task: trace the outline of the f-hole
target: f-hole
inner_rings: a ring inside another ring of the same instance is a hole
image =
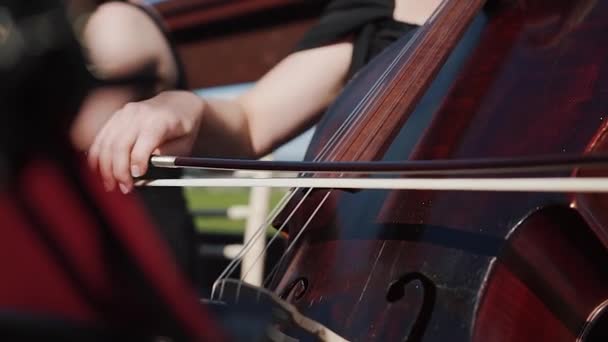
[[[413,342],[420,341],[422,338],[430,320],[436,299],[436,286],[428,277],[418,272],[413,272],[404,275],[390,285],[387,292],[386,300],[391,303],[397,302],[405,296],[405,287],[409,284],[416,281],[422,285],[423,293],[423,300],[421,308],[413,325],[410,333],[407,339],[408,342]]]

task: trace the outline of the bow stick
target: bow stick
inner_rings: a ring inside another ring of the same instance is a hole
[[[414,161],[394,162],[377,161],[373,162],[293,162],[200,158],[167,156],[152,156],[151,163],[154,167],[185,168],[192,168],[214,170],[232,170],[297,172],[312,173],[318,172],[348,174],[352,173],[367,174],[387,173],[405,175],[440,175],[533,172],[556,170],[573,170],[577,168],[608,166],[608,155],[598,154],[585,156],[567,155],[518,158]],[[208,177],[192,179],[172,179],[138,180],[136,186],[218,187],[288,187],[337,189],[387,189],[410,190],[541,192],[572,192],[599,193],[608,192],[608,177],[575,178],[571,177],[479,178],[393,178],[297,177],[267,178],[235,177]]]
[[[150,161],[152,166],[164,168],[188,168],[210,170],[241,171],[262,171],[316,173],[377,174],[424,175],[444,175],[531,172],[563,170],[572,170],[576,168],[583,168],[608,166],[608,154],[595,154],[586,156],[572,155],[550,155],[535,157],[438,160],[416,160],[392,162],[388,161],[325,162],[313,161],[299,161],[301,162],[206,158],[166,156],[152,156]]]

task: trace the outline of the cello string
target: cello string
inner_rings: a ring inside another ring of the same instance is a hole
[[[268,242],[265,247],[255,258],[253,265],[254,265],[260,260],[261,256],[265,254],[270,246],[276,239],[279,235],[284,229],[291,218],[304,201],[299,201],[296,207],[291,211],[289,215],[277,230],[277,231]],[[241,277],[245,279],[253,267],[254,266],[250,266],[244,273],[245,274]],[[313,188],[309,188],[305,194],[305,199],[312,192]]]
[[[392,71],[397,67],[398,63],[414,42],[419,40],[422,33],[423,27],[427,27],[425,23],[413,36],[400,51],[366,93],[346,119],[331,137],[324,147],[312,161],[317,161],[323,158],[328,148],[338,144],[342,138],[355,128],[362,117],[362,114],[367,112],[372,103],[381,95],[386,93],[386,88],[381,88]],[[332,159],[330,155],[327,159]]]
[[[303,204],[305,200],[312,190],[313,189],[309,189],[305,195],[299,201],[297,205],[291,211],[288,217],[273,236],[270,242],[266,244],[265,249],[279,236],[286,226],[288,221],[295,213],[299,207]],[[240,259],[232,259],[235,260],[240,260],[234,264],[232,269],[229,271],[224,271],[229,273],[226,277],[230,276],[230,275],[236,268],[236,267],[242,263],[242,255]],[[219,298],[221,299],[223,295],[224,291],[224,284],[223,282],[220,291]],[[218,278],[213,286],[212,293],[214,292],[217,282],[223,278]],[[262,225],[263,230],[264,232],[266,227],[267,229],[267,225]],[[241,283],[236,290],[240,292]],[[246,254],[251,248],[250,246],[245,252]],[[295,190],[291,192],[295,195]],[[256,261],[260,257],[256,256]],[[245,250],[244,247],[241,251]],[[253,239],[249,240],[253,242]]]
[[[398,64],[405,65],[412,55],[409,55],[405,61],[401,61],[405,54],[415,42],[418,42],[422,36],[422,41],[427,36],[422,34],[427,31],[429,26],[426,22],[409,40],[399,52],[379,79],[377,84],[381,82],[384,83],[388,76]],[[287,248],[264,281],[264,284],[269,284],[269,282],[273,280],[277,270],[289,254],[288,252],[292,250],[303,234],[311,221],[332,192],[332,190],[329,190],[306,223],[300,230],[294,239],[290,243]],[[387,89],[391,88],[389,83],[389,86],[382,89],[382,94],[379,90],[374,98],[374,99],[387,92]],[[352,125],[348,131],[354,129],[355,125]],[[333,160],[330,154],[329,160]],[[338,176],[343,177],[343,173]],[[402,70],[403,66],[399,69]]]
[[[214,282],[211,293],[210,299],[214,300],[214,296],[218,282],[225,277],[228,277],[238,265],[239,262],[245,253],[249,251],[254,242],[258,239],[260,234],[265,231],[268,226],[268,222],[272,221],[280,211],[284,209],[289,200],[295,195],[295,191],[290,191],[282,197],[279,202],[267,216],[265,221],[254,233],[251,239],[245,243],[241,249],[222,272]]]
[[[319,204],[311,214],[298,233],[294,239],[296,241],[297,241],[312,221],[315,216],[327,199],[331,193],[329,190],[325,196],[324,196]],[[268,278],[272,278],[271,275],[275,274],[275,273],[282,261],[284,256],[290,252],[294,245],[293,243],[290,243],[287,249],[282,255],[280,259],[274,266],[272,270],[264,280],[262,284],[264,286],[268,282]],[[239,281],[238,286],[237,293],[239,293],[242,285],[243,281]],[[246,273],[243,278],[245,278],[251,269],[251,267]]]
[[[303,204],[310,193],[315,189],[309,188],[306,193],[296,206],[290,213],[289,215],[277,230],[277,231],[270,240],[265,246],[263,251],[256,256],[253,264],[254,266],[258,262],[261,256],[265,254],[270,246],[284,229],[285,229],[292,216],[296,213],[297,209]],[[239,279],[237,289],[237,299],[242,285],[245,282]],[[246,279],[247,276],[253,267],[251,267],[245,271],[241,279]]]
[[[270,240],[266,245],[262,252],[255,256],[255,261],[249,269],[245,271],[242,278],[246,278],[251,270],[260,260],[262,255],[264,255],[268,249],[284,229],[296,211],[306,199],[313,189],[314,188],[309,188],[303,197],[289,215],[288,217],[278,230],[275,232]],[[328,153],[330,147],[339,141],[334,138],[338,135],[334,134],[330,140],[313,160],[318,160]],[[342,123],[341,128],[349,125],[352,121],[351,117],[355,117],[354,110],[349,116],[349,118]],[[232,268],[228,272],[228,276],[235,270],[238,265],[242,263],[242,259],[240,259],[235,263],[233,263]],[[265,231],[265,228],[270,224],[267,222],[261,226],[256,234],[260,231]],[[237,290],[237,299],[243,282],[239,280]],[[290,198],[301,188],[297,188],[292,190]],[[214,291],[218,281],[222,280],[221,276],[214,284]],[[223,295],[223,285],[220,294],[220,299]],[[248,246],[247,251],[252,247]],[[271,216],[276,217],[276,214]],[[253,239],[248,242],[253,242]],[[256,240],[258,237],[255,237]]]
[[[254,242],[262,236],[261,232],[265,231],[270,224],[276,217],[279,211],[283,209],[284,205],[279,205],[274,209],[279,208],[275,213],[275,210],[268,216],[266,220],[257,230],[252,238],[245,245],[237,255],[231,262],[214,283],[212,291],[212,299],[217,283],[222,279],[231,275],[242,262],[242,256],[250,250]],[[325,154],[333,144],[333,140],[332,140],[326,144],[317,157],[313,159],[315,161]],[[296,188],[282,198],[281,203],[289,201],[300,188]],[[280,234],[280,230],[273,235],[272,241]],[[341,125],[341,129],[351,121],[347,120]],[[308,193],[299,201],[302,202],[306,199]],[[353,116],[351,112],[349,119]],[[337,135],[333,134],[332,139]],[[291,217],[293,213],[289,215]],[[298,204],[298,208],[299,206],[301,203]]]
[[[264,231],[276,217],[278,213],[284,206],[279,205],[275,208],[281,208],[275,213],[271,213],[263,224],[258,229],[250,240],[246,244],[223,272],[214,283],[212,291],[212,299],[218,282],[225,277],[229,277],[238,265],[242,263],[242,256],[250,250],[254,242],[262,236],[260,233]],[[328,152],[330,147],[336,143],[336,136],[341,134],[334,134],[330,140],[313,160],[316,161],[324,156]],[[340,127],[339,131],[342,132],[344,127],[349,126],[356,111],[353,111]],[[299,189],[299,187],[291,191],[291,194],[285,195],[281,201],[281,204],[285,199],[285,202],[289,201]],[[277,237],[282,231],[277,231],[272,237],[270,241],[265,248],[266,250]],[[305,196],[300,201],[297,206],[298,207],[306,198],[310,192],[307,192]],[[293,211],[289,216],[290,218],[293,214]],[[256,260],[261,256],[257,255]],[[249,274],[249,270],[245,272]]]
[[[254,266],[260,261],[261,257],[284,229],[291,218],[295,213],[295,212],[309,195],[313,189],[310,187],[306,193],[279,229],[275,233],[265,247],[264,250],[257,255],[254,262],[250,268],[244,272],[244,276],[241,278],[246,278],[246,277]],[[321,159],[328,152],[330,147],[338,143],[340,139],[336,139],[336,137],[342,134],[334,134],[328,143],[326,143],[324,147],[314,159],[315,161]],[[352,120],[353,117],[357,117],[357,111],[353,111],[341,126],[340,131],[345,127],[351,126]],[[228,272],[228,274],[232,273],[238,265],[242,263],[242,259],[239,259],[237,263],[233,263],[232,268]],[[268,221],[257,231],[265,231],[265,229],[268,225]],[[239,281],[237,289],[237,294],[240,293],[240,289],[243,283]],[[291,198],[300,188],[296,188],[292,192]],[[218,281],[222,280],[222,275],[214,284],[214,291]],[[223,293],[223,286],[220,294],[220,298],[222,297]],[[358,106],[359,108],[363,101],[361,101]],[[248,245],[247,252],[250,248]],[[365,95],[368,99],[369,96]],[[248,241],[252,243],[252,240]]]
[[[336,143],[344,133],[343,132],[345,127],[351,127],[346,131],[348,131],[354,127],[353,121],[357,122],[360,117],[360,113],[363,113],[362,107],[368,107],[371,102],[369,94],[375,95],[373,98],[377,97],[379,93],[377,90],[391,70],[394,69],[394,66],[408,46],[414,39],[412,39],[402,50],[398,56],[392,63],[390,67],[386,69],[383,75],[378,79],[373,87],[368,92],[365,97],[351,113],[348,119],[341,125],[340,129],[336,132],[325,146],[325,149],[314,159],[319,159],[324,155],[328,148]],[[224,276],[229,276],[240,262],[243,253],[238,253],[240,254],[236,260],[238,262],[233,262],[218,279],[219,281]],[[256,233],[254,238],[248,242],[252,242],[258,239],[258,236],[263,236],[260,232],[264,232],[267,225],[266,222]],[[271,240],[267,245],[265,249],[266,251],[282,230],[277,231]],[[241,252],[247,252],[250,248],[250,246],[246,246]],[[259,260],[259,254],[254,264]],[[249,274],[250,269],[245,272],[245,274]],[[276,215],[268,215],[272,217]],[[354,121],[353,118],[357,118]],[[292,213],[290,217],[294,214]],[[291,247],[287,249],[291,249]]]
[[[444,38],[449,34],[450,30],[439,31],[441,35],[435,39],[430,43],[431,47],[429,49],[430,51],[434,51],[440,47],[445,40]],[[437,16],[443,11],[444,11],[448,1],[443,1],[433,13],[425,25],[426,26],[436,20]],[[399,102],[398,97],[392,101],[388,103],[390,103],[389,109],[385,111],[385,120],[391,112],[395,109]],[[416,80],[422,71],[424,66],[419,65],[415,68],[416,76],[412,77],[407,78],[411,80]],[[376,124],[373,131],[376,131],[384,122],[384,120],[377,120]],[[410,87],[415,83],[410,81],[406,89],[402,91],[407,92]],[[407,63],[402,63],[400,71],[403,72],[404,67],[407,67]],[[431,38],[423,37],[423,41]],[[469,7],[474,5],[473,3],[469,3]],[[372,140],[368,139],[367,144]],[[360,152],[357,157],[358,157],[362,154]],[[466,8],[461,10],[463,11],[469,8]],[[359,150],[363,152],[363,149]]]
[[[418,40],[422,30],[419,30],[400,51],[383,73],[376,81],[374,85],[370,88],[364,97],[357,105],[340,127],[332,136],[328,142],[314,160],[318,160],[324,156],[329,148],[341,141],[343,136],[353,129],[360,120],[362,115],[383,91],[379,91],[381,85],[383,85],[387,77],[401,59],[404,53],[406,52],[413,42]],[[277,231],[265,248],[256,258],[252,267],[260,260],[260,256],[266,251],[282,230]],[[232,264],[232,268],[222,274],[229,273],[228,276],[237,268],[235,267],[243,261],[240,257],[237,262]],[[291,250],[294,244],[305,229],[305,227],[289,246],[287,250]],[[268,223],[266,222],[256,233],[264,231]],[[245,271],[245,276],[250,272],[251,267]],[[284,254],[279,262],[281,263],[286,254]],[[301,201],[305,199],[310,192],[307,192],[307,194]],[[282,228],[289,222],[287,219]],[[289,216],[290,219],[293,215],[293,211]],[[319,205],[315,213],[320,209]],[[385,93],[387,89],[382,89]],[[300,202],[296,208],[300,207]],[[221,275],[218,281],[222,279]],[[308,222],[313,219],[311,217]]]
[[[290,253],[292,249],[295,245],[295,243],[290,243],[288,247],[282,255],[278,262],[274,265],[272,269],[264,280],[263,284],[265,286],[271,282],[274,278],[274,274],[277,272],[279,267],[282,263],[286,256]],[[323,198],[317,207],[307,220],[296,236],[295,235],[294,241],[298,241],[301,236],[304,232],[310,223],[332,192],[330,189]]]
[[[394,67],[396,60],[391,63],[391,65],[384,72],[362,99],[348,117],[325,145],[324,147],[314,159],[316,161],[324,157],[332,146],[336,145],[340,141],[342,136],[351,130],[346,128],[353,127],[361,116],[360,113],[364,112],[377,96],[378,90],[383,83],[383,81]],[[218,279],[219,280],[226,276],[236,269],[241,259],[239,258],[250,249],[247,245],[247,250],[242,249],[238,256],[238,259],[233,260],[226,270],[222,273]],[[255,239],[257,239],[260,232],[264,231],[269,221],[273,220],[274,215],[270,215],[269,219],[257,230]],[[273,240],[274,240],[279,233],[274,233]],[[253,242],[252,238],[249,242]]]
[[[412,38],[408,42],[404,48],[400,51],[400,55],[396,59],[401,59],[404,52],[413,42],[418,41],[422,35],[421,45],[426,40],[430,39],[427,34],[422,36],[423,31],[425,34],[433,22],[437,17],[439,13],[442,13],[445,8],[447,1],[443,1],[435,10],[431,16]],[[288,253],[295,245],[305,230],[312,219],[311,217],[289,245],[286,251],[281,258],[273,268],[264,283],[268,283],[270,279],[274,279],[274,276],[279,267],[289,253]],[[409,77],[410,80],[417,80],[422,70],[422,66],[414,69],[416,74],[412,77]],[[318,211],[332,191],[330,189],[315,211],[312,216],[318,212]],[[431,42],[433,49],[438,46],[441,39],[437,39],[433,42]],[[398,100],[392,102],[391,110],[385,112],[389,114],[393,111]],[[379,126],[384,123],[384,120],[378,120],[378,123],[373,131],[378,131]],[[401,65],[400,69],[401,73],[408,64],[406,59]],[[363,149],[360,149],[355,159],[359,158],[363,152]],[[390,85],[385,88],[385,92],[392,87]],[[371,141],[371,137],[367,139],[367,144]],[[410,82],[410,87],[413,83],[415,82]],[[413,55],[409,55],[410,59]]]
[[[386,88],[381,88],[390,74],[395,68],[403,56],[409,49],[412,44],[420,38],[421,32],[423,30],[418,30],[414,35],[399,52],[397,55],[374,83],[370,89],[358,103],[351,113],[336,132],[332,136],[325,146],[326,147],[336,145],[340,143],[339,139],[341,139],[353,130],[360,121],[363,116],[362,114],[368,112],[369,109],[379,96],[386,94]],[[314,161],[324,158],[323,153],[318,154]],[[324,159],[329,160],[335,157],[330,156]]]
[[[420,44],[431,39],[426,34],[421,37],[422,33],[426,33],[429,29],[430,25],[445,8],[447,2],[443,1],[434,12],[424,25],[420,29],[415,36],[411,38],[406,46],[413,42],[421,38]],[[439,37],[430,43],[429,51],[434,51],[442,45],[443,37]],[[423,70],[423,66],[419,66],[413,69],[415,73],[412,77],[408,75],[408,79],[413,80],[417,80]],[[393,112],[399,100],[397,98],[391,102],[389,107],[390,109],[385,111],[384,119],[386,119],[391,112]],[[377,131],[386,120],[376,120],[377,122],[371,131]],[[400,66],[401,74],[408,65],[407,59]],[[359,150],[354,159],[358,160],[365,149],[359,149]],[[366,143],[363,147],[368,145],[374,137],[373,135],[368,135]],[[408,86],[404,91],[406,92],[415,82],[411,81],[406,85]],[[446,30],[444,34],[449,33]],[[388,88],[393,88],[389,86]]]
[[[211,299],[213,299],[218,282],[225,278],[229,277],[238,265],[242,263],[242,256],[250,250],[254,242],[262,236],[261,233],[265,231],[266,229],[284,207],[287,202],[292,198],[299,189],[298,187],[282,197],[280,204],[275,207],[276,210],[273,210],[266,220],[257,230],[252,238],[245,245],[237,255],[231,262],[214,283],[212,290]],[[276,239],[283,229],[282,228],[275,233],[265,248],[266,250],[275,239]],[[316,160],[327,152],[332,144],[326,144],[319,154]],[[301,199],[296,208],[300,206],[311,191],[308,191],[305,196]],[[223,285],[220,294],[220,298],[222,297],[223,293]],[[296,212],[294,211],[288,216],[290,217]],[[255,260],[259,259],[258,255]],[[344,126],[344,122],[342,126]]]
[[[330,139],[321,152],[317,156],[315,160],[321,159],[329,147],[335,145],[341,141],[342,136],[352,130],[360,120],[362,113],[366,112],[369,107],[381,93],[379,90],[390,73],[395,67],[402,56],[412,43],[412,39],[402,48],[397,56],[384,71],[364,97],[358,104],[334,135]],[[256,256],[254,262],[244,273],[244,279],[260,260],[262,255],[267,251],[278,235],[279,231],[275,235],[262,251]],[[315,210],[313,214],[309,219],[303,230],[302,229],[296,238],[296,242],[299,237],[303,232],[321,206],[320,205]],[[283,253],[282,257],[276,265],[280,264],[285,257],[287,253]],[[292,242],[286,251],[289,251],[294,247]],[[281,231],[285,227],[281,226]],[[326,196],[322,202],[325,202]],[[333,153],[336,154],[334,149]]]
[[[367,112],[372,103],[381,95],[385,93],[385,89],[381,88],[385,81],[396,66],[397,63],[412,43],[412,42],[418,34],[418,32],[406,45],[399,53],[396,57],[383,72],[380,77],[376,80],[370,89],[358,103],[338,129],[332,136],[326,144],[324,148],[339,144],[341,139],[356,127],[357,123],[362,119],[362,114]],[[324,150],[315,157],[314,162],[324,157]],[[327,159],[332,159],[330,155]]]
[[[311,217],[305,226],[300,232],[300,235],[299,233],[297,237],[296,235],[296,240],[298,239],[301,234],[302,233],[303,233],[306,228],[306,227],[312,218],[313,217]],[[320,204],[317,209],[318,210],[321,206]],[[291,243],[290,248],[294,245],[292,244]],[[326,196],[328,196],[327,194]]]
[[[390,117],[390,115],[400,100],[397,98],[391,102],[389,97],[389,103],[388,110],[384,110],[383,114],[384,114],[380,120],[375,120],[373,129],[368,130],[371,132],[376,132],[384,125],[386,120]],[[424,71],[422,67],[414,68],[412,75],[408,75],[408,80],[411,81],[406,83],[406,87],[403,91],[404,93],[409,91],[410,87],[414,85],[416,80],[418,80],[422,72]],[[352,159],[358,160],[363,152],[365,151],[365,147],[358,150],[355,158]],[[373,140],[374,136],[372,135],[368,135],[364,145],[361,146],[366,146]],[[441,45],[438,41],[442,41],[438,38],[435,43],[430,48],[435,49]],[[400,72],[408,65],[407,60],[401,64]],[[394,86],[393,83],[393,87],[388,86],[391,90]],[[423,36],[423,41],[425,40],[424,38],[428,38]],[[411,42],[414,40],[413,38],[409,41]]]
[[[325,146],[326,147],[334,145],[343,140],[342,137],[346,135],[356,127],[362,116],[380,95],[386,93],[388,87],[380,88],[385,82],[389,75],[395,68],[413,43],[419,40],[421,35],[426,30],[421,28],[414,35],[399,52],[375,83],[341,126],[339,130],[334,134]],[[280,264],[284,261],[288,254],[293,248],[325,201],[331,192],[329,191],[310,217],[305,225],[289,245],[269,275],[274,275]],[[256,258],[254,263],[244,273],[246,277],[274,240],[274,235],[273,238]],[[315,159],[316,160],[320,159],[324,153],[319,153]],[[332,154],[336,155],[336,150],[332,150]],[[239,282],[238,292],[240,290],[241,282]],[[332,160],[333,158],[331,154],[328,159]],[[264,282],[268,283],[268,276]],[[346,133],[342,132],[346,127]],[[340,177],[344,176],[341,173]]]

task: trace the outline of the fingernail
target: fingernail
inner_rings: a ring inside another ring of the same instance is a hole
[[[130,192],[130,189],[125,185],[121,183],[120,182],[119,187],[122,193],[126,195],[127,194]]]
[[[140,168],[136,165],[132,165],[131,168],[131,175],[134,177],[138,177],[142,176]]]

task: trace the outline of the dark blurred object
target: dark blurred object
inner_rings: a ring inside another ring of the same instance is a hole
[[[177,267],[167,247],[156,233],[151,223],[133,197],[104,191],[97,177],[86,168],[81,156],[74,151],[67,136],[71,121],[86,93],[99,83],[89,74],[61,1],[27,2],[17,0],[0,2],[0,95],[0,106],[2,113],[0,163],[1,172],[0,207],[2,234],[0,247],[0,336],[7,341],[224,341],[225,337],[197,300],[195,293]],[[276,310],[256,302],[241,302],[234,306],[212,305],[222,326],[230,330],[230,336],[239,341],[268,340],[267,333]]]
[[[50,155],[56,153],[67,145],[67,134],[70,122],[77,111],[84,96],[89,90],[93,81],[85,67],[85,63],[64,12],[56,1],[37,1],[3,0],[0,4],[0,81],[0,106],[2,113],[2,123],[0,127],[0,149],[3,183],[8,181],[11,175],[18,171],[26,159],[35,154]]]
[[[293,51],[296,44],[302,36],[317,20],[328,0],[165,0],[155,3],[155,7],[165,22],[179,51],[187,76],[188,86],[193,89],[212,86],[254,81],[258,79],[277,63]]]
[[[99,179],[88,170],[81,155],[74,151],[68,138],[69,126],[84,96],[96,82],[87,72],[80,47],[74,36],[62,1],[14,1],[0,1],[0,110],[2,114],[0,128],[0,165],[2,173],[0,192],[0,222],[2,226],[0,250],[0,336],[6,341],[129,341],[152,340],[159,336],[166,336],[176,340],[223,340],[220,332],[199,305],[194,291],[177,268],[167,247],[155,232],[152,224],[133,197],[104,191]]]

